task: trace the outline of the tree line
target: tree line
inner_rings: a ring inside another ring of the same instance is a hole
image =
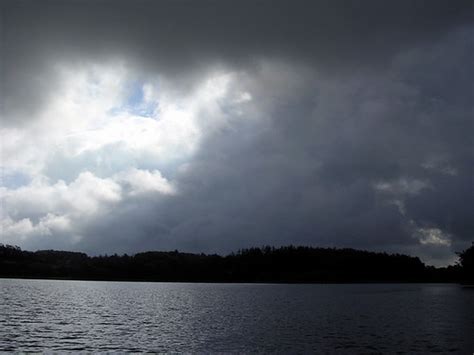
[[[459,261],[456,265],[440,268],[425,265],[419,258],[400,254],[392,254],[351,249],[321,248],[299,246],[269,247],[243,249],[225,256],[214,254],[194,254],[175,251],[152,251],[134,254],[91,256],[79,252],[44,250],[34,252],[21,250],[20,247],[0,244],[0,277],[99,280],[210,282],[266,282],[307,283],[366,282],[460,282],[473,283],[474,245],[459,254]]]

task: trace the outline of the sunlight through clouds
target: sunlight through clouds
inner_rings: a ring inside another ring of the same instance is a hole
[[[220,74],[204,80],[195,91],[184,97],[177,97],[156,84],[138,81],[128,72],[123,64],[110,66],[104,65],[93,65],[70,69],[61,68],[62,82],[48,105],[34,125],[23,130],[6,130],[2,135],[8,137],[4,143],[6,151],[15,147],[16,152],[13,158],[3,161],[4,168],[12,170],[25,170],[33,175],[47,171],[48,157],[53,154],[61,154],[67,159],[73,160],[87,153],[100,151],[113,146],[120,147],[118,151],[108,150],[108,155],[122,154],[123,150],[151,157],[158,163],[189,158],[196,150],[203,135],[224,124],[226,119],[221,102],[244,103],[251,99],[248,93],[234,93],[237,97],[228,97],[228,89],[233,79],[233,74]],[[104,164],[108,157],[101,156],[95,164]],[[81,169],[91,167],[81,166]]]
[[[16,151],[2,160],[2,171],[7,172],[12,176],[30,176],[30,181],[12,188],[3,185],[0,191],[2,202],[2,233],[9,241],[21,235],[22,240],[66,232],[75,236],[71,241],[76,242],[81,240],[77,232],[85,220],[98,218],[107,213],[109,207],[121,203],[124,199],[153,194],[172,196],[179,192],[177,185],[162,174],[173,175],[189,162],[204,136],[229,123],[225,107],[245,104],[251,100],[250,94],[236,89],[230,90],[237,74],[219,73],[204,79],[194,90],[183,95],[178,95],[161,84],[159,76],[145,81],[122,63],[96,64],[91,63],[69,67],[65,65],[57,66],[60,82],[47,105],[30,126],[20,128],[6,128],[2,131],[4,151]]]

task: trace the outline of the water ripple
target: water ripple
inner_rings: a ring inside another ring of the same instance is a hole
[[[0,280],[0,351],[36,352],[40,351],[127,352],[263,352],[381,353],[413,352],[472,353],[473,316],[474,302],[472,294],[464,292],[455,285],[279,285],[92,282],[37,280]]]

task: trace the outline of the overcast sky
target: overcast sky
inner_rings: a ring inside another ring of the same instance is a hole
[[[455,252],[465,249],[474,239],[474,88],[473,1],[260,1],[161,1],[0,1],[0,16],[1,242],[29,249],[59,249],[83,251],[93,254],[164,250],[226,253],[242,247],[289,244],[356,248],[414,254],[429,264],[444,265],[456,261]]]

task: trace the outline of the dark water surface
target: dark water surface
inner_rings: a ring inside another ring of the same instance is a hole
[[[472,339],[474,335],[474,291],[463,289],[458,285],[432,284],[304,285],[234,284],[138,283],[0,279],[0,351],[75,351],[192,352],[263,352],[384,353],[407,352],[413,353],[446,352],[473,354]]]

